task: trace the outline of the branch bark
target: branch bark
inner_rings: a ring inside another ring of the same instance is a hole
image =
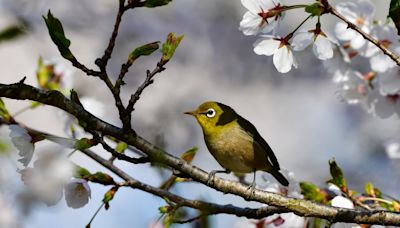
[[[68,99],[57,91],[44,91],[25,84],[22,82],[10,85],[0,84],[0,97],[5,97],[13,99],[22,100],[26,99],[36,101],[59,108],[75,116],[86,129],[99,132],[103,135],[109,135],[127,143],[135,147],[149,156],[154,161],[160,162],[188,176],[194,180],[224,193],[229,193],[240,196],[248,200],[261,202],[269,205],[283,208],[300,216],[311,217],[317,217],[329,220],[334,223],[339,222],[366,224],[400,225],[400,214],[386,211],[366,211],[338,208],[322,205],[311,201],[286,197],[277,194],[259,190],[255,190],[254,194],[249,195],[247,187],[237,182],[215,177],[214,182],[207,184],[208,177],[208,173],[198,168],[187,163],[183,160],[173,156],[159,148],[137,135],[129,134],[124,133],[123,129],[114,126],[99,119],[88,112],[79,105]],[[132,185],[139,188],[140,184],[133,182]]]
[[[329,4],[328,0],[323,0],[322,3],[324,5],[325,11],[326,13],[330,13],[338,18],[347,24],[349,28],[353,29],[354,30],[361,35],[367,40],[372,43],[380,49],[384,54],[388,56],[394,61],[395,61],[398,66],[400,66],[400,57],[392,51],[385,47],[381,42],[362,30],[358,26],[351,22],[345,17],[339,13],[336,9]]]

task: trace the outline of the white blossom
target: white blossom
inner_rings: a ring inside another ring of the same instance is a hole
[[[80,208],[87,204],[91,196],[91,190],[87,181],[83,179],[73,179],[72,181],[65,186],[65,197],[67,205],[72,208]]]
[[[321,60],[326,60],[332,58],[334,54],[333,47],[334,49],[334,45],[331,38],[330,38],[324,33],[318,29],[314,29],[316,30],[305,31],[301,31],[297,33],[294,37],[292,42],[293,50],[297,51],[301,51],[308,47],[311,44],[313,44],[313,51],[316,57]]]
[[[383,24],[378,24],[374,26],[370,34],[376,39],[377,39],[380,44],[391,50],[396,54],[400,54],[400,43],[399,43],[396,29],[393,24],[389,24],[381,25]],[[391,58],[386,55],[372,43],[368,43],[367,47],[364,54],[366,57],[370,57],[370,61],[371,69],[377,72],[383,73],[392,68],[396,66],[396,64]]]
[[[348,20],[353,23],[366,33],[370,32],[371,23],[374,15],[375,9],[374,5],[368,0],[359,0],[355,2],[343,2],[339,3],[336,7],[337,11],[341,14]],[[353,30],[349,28],[347,24],[343,22],[337,22],[335,29],[335,33],[338,39],[350,42],[350,46],[355,49],[359,49],[363,47],[367,42],[360,34]]]
[[[288,42],[281,38],[277,37],[269,36],[266,35],[262,38],[257,40],[254,44],[254,52],[259,55],[264,55],[269,56],[273,55],[273,61],[274,65],[278,71],[278,72],[282,73],[286,73],[291,70],[292,66],[297,68],[297,63],[294,57],[292,52],[291,47]]]
[[[391,159],[400,159],[400,138],[396,138],[398,139],[392,139],[384,143],[385,153],[386,151],[387,156]]]
[[[396,114],[396,115],[400,116],[400,94],[384,95],[382,95],[378,92],[373,92],[375,93],[371,93],[370,98],[373,104],[373,108],[374,114],[381,118],[388,118]]]
[[[331,205],[335,207],[338,207],[350,209],[354,209],[354,205],[352,201],[347,198],[346,198],[342,196],[335,196],[331,201]]]
[[[17,149],[20,152],[18,153],[21,158],[21,159],[17,160],[22,163],[25,167],[29,164],[32,159],[34,150],[34,145],[32,142],[32,138],[29,134],[27,130],[23,128],[18,125],[9,125],[10,133],[9,135],[13,144]]]
[[[3,195],[0,194],[0,227],[9,228],[14,228],[19,227],[16,219],[15,216],[12,211],[9,204],[8,204],[3,196]]]
[[[372,103],[370,97],[370,88],[367,81],[365,80],[363,75],[358,71],[353,70],[349,69],[342,75],[338,79],[338,84],[339,88],[338,92],[341,98],[349,104],[359,104],[363,106],[367,111],[370,111],[372,107]]]
[[[21,175],[22,180],[26,186],[28,191],[39,200],[45,203],[50,206],[55,204],[62,198],[63,194],[63,189],[66,184],[71,180],[74,170],[73,166],[65,157],[60,154],[56,152],[46,152],[48,153],[39,154],[38,159],[34,163],[33,168],[29,168],[29,167],[19,171]]]
[[[395,67],[388,71],[388,72],[381,74],[378,75],[380,92],[383,95],[387,95],[396,94],[400,93],[400,71],[398,67]]]
[[[294,173],[286,170],[282,170],[283,175],[288,179],[289,185],[287,188],[281,188],[276,179],[268,175],[262,177],[267,180],[267,186],[262,190],[270,192],[280,193],[293,198],[299,198],[299,199],[303,198],[299,184],[295,179]],[[266,226],[263,227],[279,227],[283,228],[296,227],[303,227],[305,222],[304,218],[293,213],[284,213],[282,214],[277,214],[267,217],[265,222]]]
[[[267,33],[273,30],[278,23],[280,15],[269,15],[270,10],[274,8],[279,5],[279,0],[241,0],[242,5],[248,10],[244,15],[242,20],[240,23],[239,30],[243,32],[246,35],[255,35],[260,32]]]

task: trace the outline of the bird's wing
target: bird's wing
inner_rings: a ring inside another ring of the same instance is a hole
[[[237,120],[238,124],[246,131],[253,136],[254,140],[263,148],[266,154],[268,159],[272,165],[276,170],[280,170],[280,167],[277,159],[274,153],[268,144],[262,137],[258,132],[254,125],[242,117],[240,115]]]

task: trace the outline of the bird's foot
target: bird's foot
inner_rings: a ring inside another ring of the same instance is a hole
[[[229,174],[231,171],[227,169],[223,170],[214,170],[209,173],[207,181],[207,185],[211,185],[209,184],[213,183],[216,173],[222,173]]]
[[[211,183],[213,183],[215,176],[215,175],[217,172],[217,170],[214,170],[210,172],[208,176],[207,183],[207,185],[211,185]]]
[[[247,189],[249,192],[248,197],[247,195],[247,199],[250,199],[253,195],[254,197],[256,186],[255,182],[254,182],[248,186]]]

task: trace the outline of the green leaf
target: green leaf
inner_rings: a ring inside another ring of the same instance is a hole
[[[106,185],[114,185],[115,183],[115,182],[112,177],[105,173],[100,172],[96,172],[96,173],[91,175],[88,179],[88,180],[92,182],[101,184]]]
[[[5,41],[9,41],[19,37],[24,34],[25,34],[25,30],[23,26],[19,25],[13,25],[6,28],[1,31],[0,32],[0,42]]]
[[[333,159],[329,161],[330,168],[330,172],[332,177],[332,179],[327,182],[329,182],[334,184],[338,186],[343,192],[347,192],[347,187],[346,180],[345,180],[343,172],[334,159]]]
[[[323,5],[322,7],[320,3],[316,3],[309,5],[306,7],[305,8],[305,12],[309,13],[310,14],[314,17],[315,16],[319,16],[323,14],[324,10]]]
[[[162,48],[162,54],[163,52],[162,60],[163,62],[167,62],[171,59],[174,54],[176,49],[180,43],[184,36],[185,35],[178,36],[178,37],[173,33],[169,33],[168,35],[165,43],[163,43]]]
[[[89,148],[97,144],[98,143],[94,141],[94,140],[86,138],[82,138],[78,140],[77,140],[74,145],[74,149],[79,150],[84,150]]]
[[[103,201],[105,205],[105,209],[108,210],[109,208],[109,203],[114,197],[119,188],[115,186],[113,187],[108,191],[105,194],[102,201]]]
[[[197,147],[194,147],[192,148],[181,155],[181,158],[186,161],[186,162],[191,163],[194,158],[194,156],[195,156],[198,149]]]
[[[48,12],[47,19],[44,15],[43,17],[44,19],[49,32],[49,34],[52,40],[56,45],[58,49],[63,57],[69,60],[71,60],[75,59],[75,58],[72,53],[69,49],[70,44],[70,40],[65,37],[64,31],[63,27],[61,23],[57,18],[53,16],[50,10]]]
[[[306,199],[321,203],[326,203],[327,201],[326,196],[317,186],[312,183],[308,182],[302,182],[300,183],[301,193],[304,195],[305,199]]]
[[[91,173],[85,168],[78,166],[77,166],[75,170],[75,174],[74,176],[75,178],[84,179],[86,177],[92,176],[91,175]]]
[[[125,142],[119,142],[116,147],[115,150],[119,153],[124,153],[125,149],[126,150],[128,146]]]
[[[5,105],[5,104],[1,98],[0,99],[0,116],[7,122],[9,122],[11,120],[11,116],[8,111]]]
[[[133,62],[141,56],[146,56],[150,55],[155,51],[159,49],[159,41],[157,41],[155,42],[149,43],[141,46],[132,51],[128,57],[130,62]]]
[[[397,29],[398,33],[399,36],[400,34],[400,0],[391,0],[390,5],[388,17],[390,17],[393,21]]]
[[[365,185],[365,193],[366,193],[370,196],[375,197],[376,195],[375,191],[374,186],[371,182],[367,182]]]
[[[144,5],[145,7],[152,8],[161,6],[166,5],[172,1],[173,0],[146,0],[145,4]]]

